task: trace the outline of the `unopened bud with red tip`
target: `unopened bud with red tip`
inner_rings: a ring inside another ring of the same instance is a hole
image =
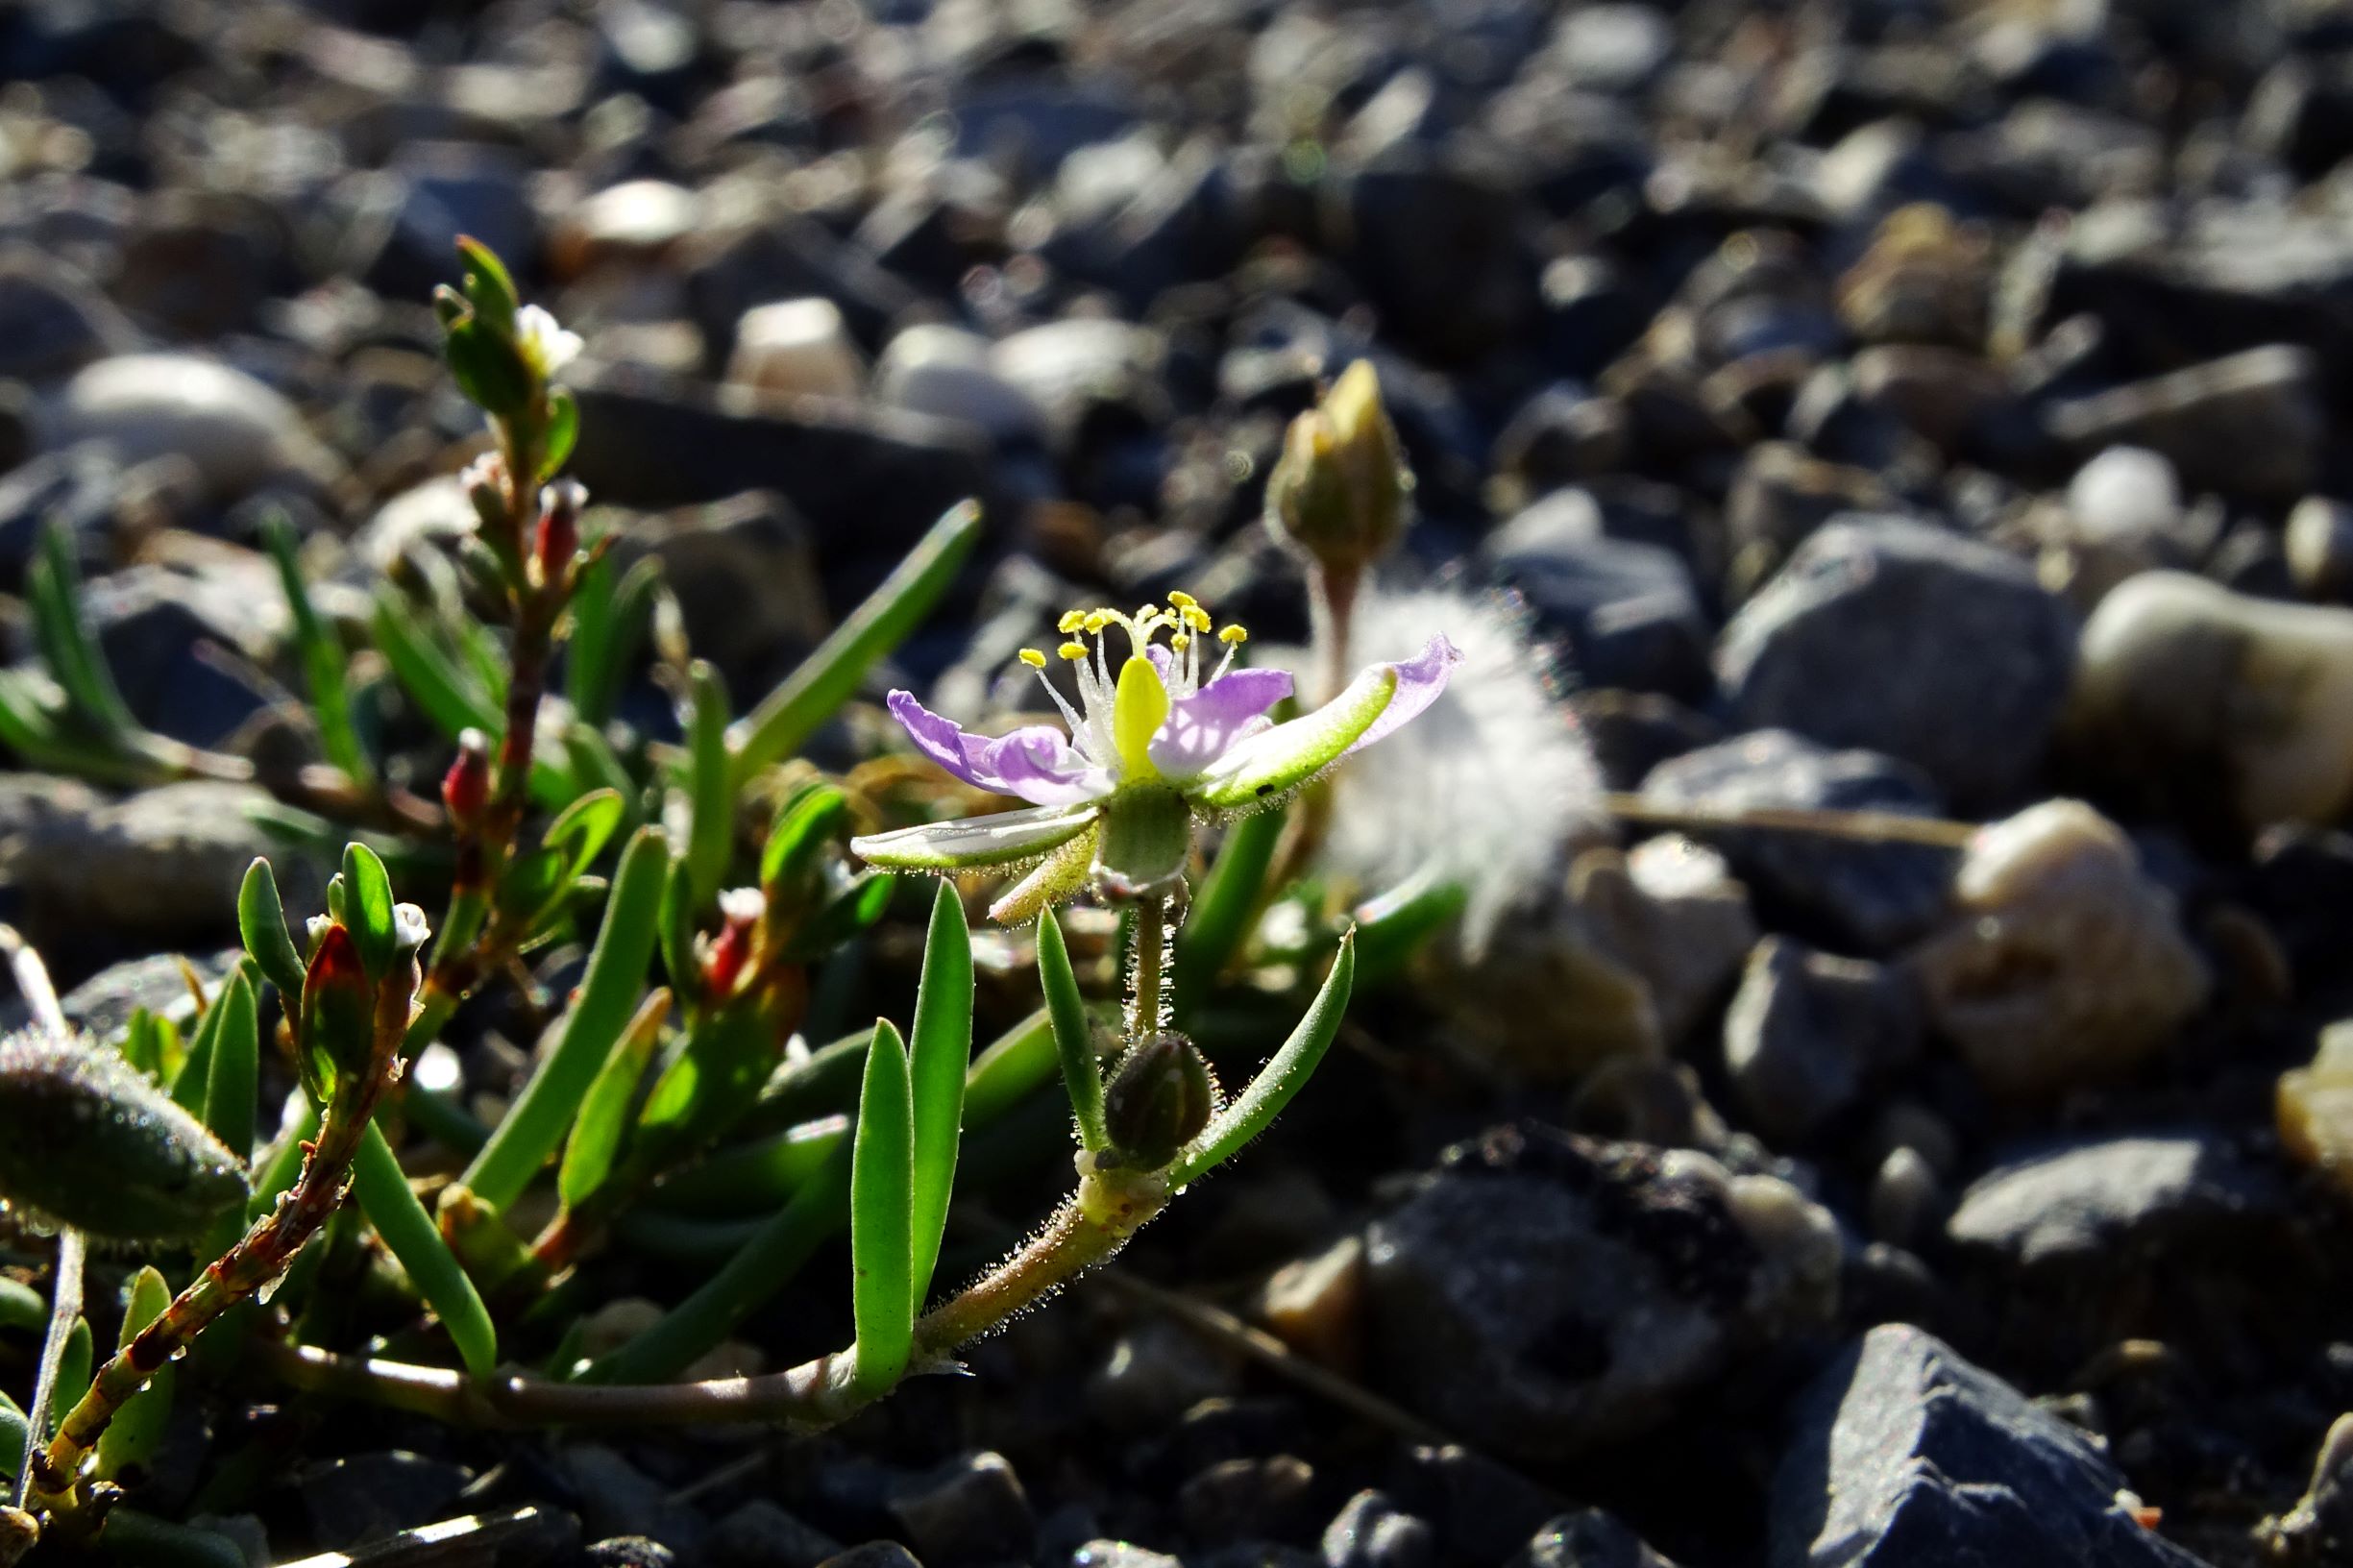
[[[1383,404],[1377,376],[1368,361],[1359,360],[1344,371],[1316,406],[1294,419],[1266,487],[1266,514],[1280,538],[1331,572],[1360,572],[1389,551],[1401,530],[1411,481],[1399,440]]]
[[[561,583],[571,565],[579,546],[578,518],[586,500],[586,490],[576,481],[565,479],[549,484],[542,489],[534,551],[541,582],[548,584]]]
[[[324,931],[307,965],[301,1005],[303,1069],[314,1092],[325,1097],[344,1073],[365,1071],[374,1054],[374,992],[355,939],[344,925],[334,922]]]
[[[1205,1127],[1216,1108],[1217,1089],[1206,1061],[1185,1035],[1164,1030],[1132,1046],[1120,1060],[1104,1090],[1105,1130],[1123,1163],[1147,1171],[1164,1166]]]
[[[457,753],[442,782],[442,798],[453,823],[460,828],[472,828],[479,820],[488,803],[491,788],[491,768],[487,737],[478,729],[467,728],[458,737]]]
[[[731,993],[740,981],[750,957],[756,929],[766,910],[766,897],[759,889],[746,887],[723,892],[718,898],[723,919],[722,929],[706,947],[703,957],[703,979],[710,995],[723,997]]]

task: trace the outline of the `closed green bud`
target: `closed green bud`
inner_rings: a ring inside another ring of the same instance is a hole
[[[1173,1032],[1160,1032],[1130,1047],[1120,1060],[1104,1091],[1105,1129],[1122,1163],[1146,1171],[1165,1166],[1205,1127],[1216,1108],[1217,1090],[1207,1063],[1186,1036]]]
[[[1317,406],[1296,417],[1286,435],[1283,452],[1267,481],[1266,511],[1280,537],[1332,572],[1360,572],[1386,553],[1399,536],[1411,481],[1399,440],[1383,404],[1377,377],[1369,362],[1360,360],[1347,367]]]
[[[243,1204],[251,1191],[246,1172],[236,1158],[195,1117],[111,1053],[86,1041],[29,1031],[0,1041],[0,1197],[65,1225],[115,1240],[159,1242],[197,1239],[220,1214]]]

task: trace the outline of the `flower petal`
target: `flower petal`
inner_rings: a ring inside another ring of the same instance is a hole
[[[1079,756],[1061,733],[1047,725],[1026,726],[998,738],[971,735],[951,721],[927,709],[910,693],[897,689],[889,694],[888,706],[920,751],[951,774],[980,788],[1023,798],[1042,806],[1065,806],[1107,793],[1110,781]]]
[[[1042,857],[1090,828],[1098,818],[1095,809],[1059,807],[1018,811],[921,825],[851,839],[850,850],[874,866],[896,870],[954,871],[1017,865]]]
[[[1298,789],[1356,747],[1387,733],[1424,710],[1443,688],[1448,672],[1458,655],[1443,636],[1433,638],[1420,654],[1406,663],[1374,665],[1359,674],[1336,698],[1311,713],[1238,742],[1186,789],[1187,797],[1205,810],[1225,811],[1266,805]]]
[[[1253,731],[1265,712],[1292,691],[1290,674],[1280,670],[1245,669],[1232,672],[1208,683],[1193,695],[1177,699],[1150,746],[1151,760],[1165,777],[1180,780],[1197,775]]]

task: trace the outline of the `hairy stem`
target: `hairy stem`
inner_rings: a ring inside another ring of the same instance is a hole
[[[453,1371],[343,1355],[281,1342],[257,1347],[260,1363],[296,1387],[391,1406],[453,1424],[497,1427],[547,1425],[669,1425],[761,1420],[811,1432],[838,1425],[879,1396],[855,1392],[851,1352],[835,1353],[778,1373],[688,1384],[622,1385],[565,1383],[527,1377],[474,1379]],[[1158,1174],[1114,1170],[1085,1173],[1076,1192],[1032,1239],[978,1281],[917,1321],[912,1364],[919,1369],[945,1364],[958,1346],[992,1331],[1115,1254],[1169,1201],[1168,1186]]]
[[[1136,904],[1134,913],[1135,932],[1126,1014],[1126,1033],[1130,1043],[1138,1042],[1165,1026],[1167,1017],[1166,993],[1169,899],[1158,895]]]

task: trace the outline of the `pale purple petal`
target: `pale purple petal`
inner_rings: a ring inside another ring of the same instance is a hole
[[[1014,796],[1042,806],[1063,806],[1108,793],[1108,781],[1074,751],[1062,734],[1048,726],[1027,726],[997,738],[968,734],[951,721],[931,712],[906,691],[893,691],[887,706],[925,755],[959,779],[993,792]]]
[[[1169,715],[1149,745],[1151,760],[1164,775],[1180,780],[1196,775],[1239,741],[1264,726],[1264,713],[1291,692],[1290,674],[1279,670],[1242,669],[1213,679],[1194,694],[1172,702]]]
[[[1460,652],[1442,635],[1433,637],[1416,657],[1391,665],[1398,678],[1390,700],[1373,723],[1347,748],[1349,753],[1379,741],[1426,710],[1445,689],[1452,666],[1460,660]]]
[[[1171,679],[1174,666],[1174,653],[1166,647],[1156,643],[1147,645],[1143,650],[1143,655],[1165,684]]]

